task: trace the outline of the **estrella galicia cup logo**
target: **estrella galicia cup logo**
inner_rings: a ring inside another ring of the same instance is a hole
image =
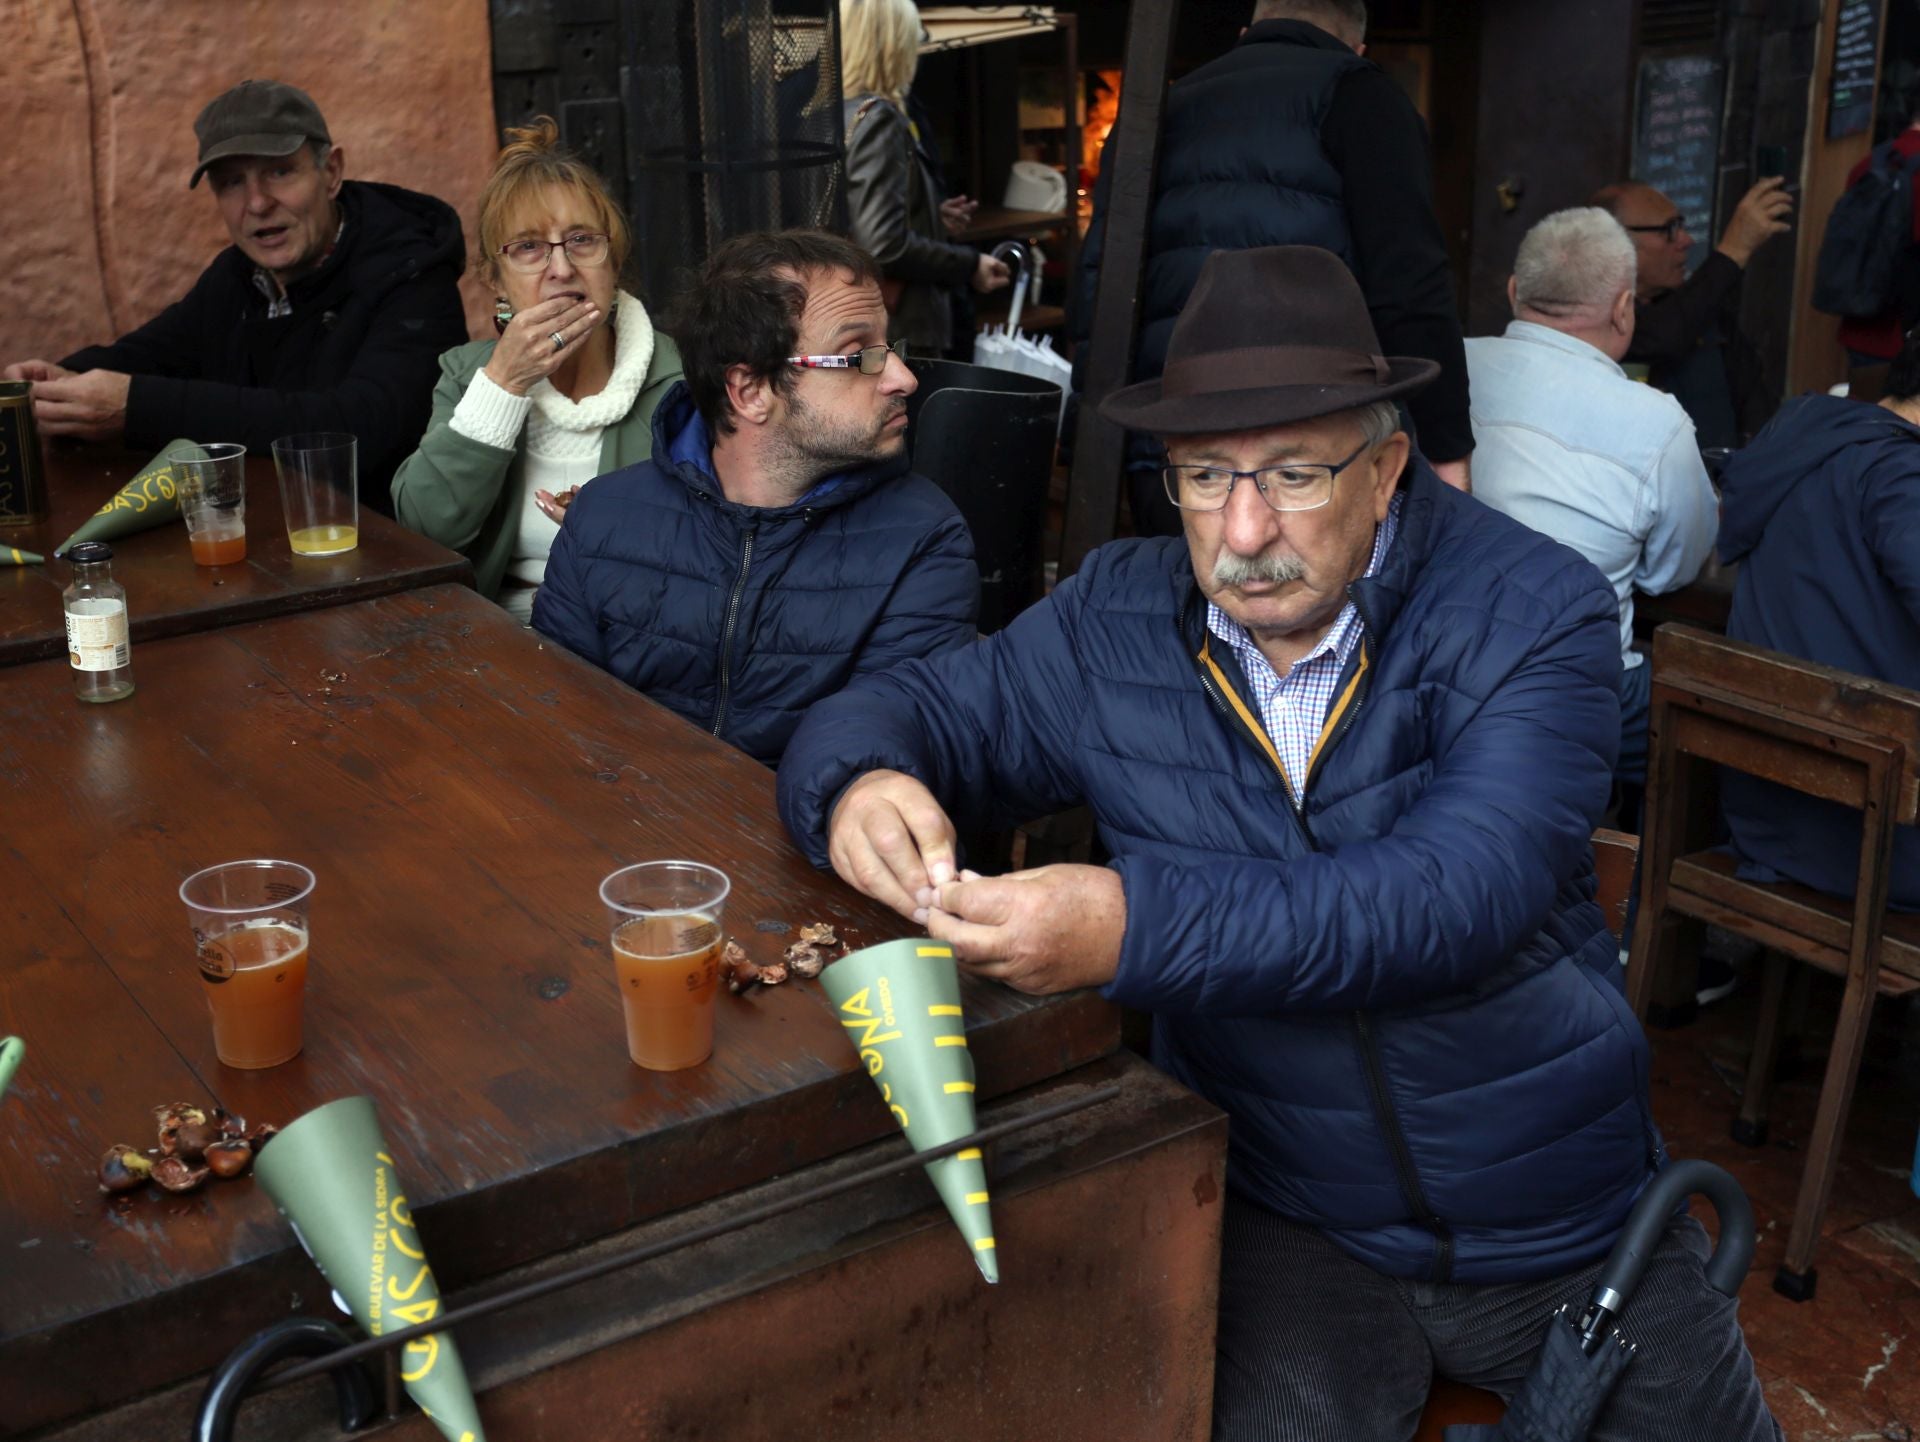
[[[957,1140],[975,1130],[975,1074],[965,1034],[958,975],[952,949],[944,943],[907,938],[856,951],[826,967],[820,978],[838,1019],[879,1093],[917,1151]],[[987,1282],[998,1282],[997,1253],[984,1160],[978,1147],[927,1163],[925,1168]]]
[[[179,519],[181,510],[176,472],[166,457],[175,452],[191,452],[204,460],[206,452],[189,440],[177,439],[167,445],[54,550],[56,555],[64,555],[75,545],[84,541],[110,541]]]
[[[211,938],[198,926],[193,931],[196,943],[197,964],[206,980],[212,983],[224,983],[234,975],[237,969],[236,963],[221,941]]]
[[[360,1095],[328,1103],[291,1123],[259,1155],[254,1171],[325,1278],[363,1328],[372,1336],[434,1320],[444,1309],[415,1225],[411,1208],[370,1099]],[[485,1442],[475,1401],[452,1336],[430,1332],[400,1345],[399,1374],[410,1394],[449,1442]]]

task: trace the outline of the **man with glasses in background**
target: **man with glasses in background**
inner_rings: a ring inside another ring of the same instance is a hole
[[[1633,344],[1625,356],[1625,364],[1646,366],[1649,382],[1677,398],[1694,422],[1701,448],[1739,447],[1765,424],[1775,409],[1758,350],[1740,328],[1741,288],[1746,266],[1766,241],[1789,230],[1794,199],[1780,176],[1763,177],[1742,197],[1717,244],[1690,277],[1685,269],[1694,241],[1676,204],[1659,190],[1633,181],[1604,186],[1589,203],[1613,213],[1634,239],[1638,263],[1637,312]]]
[[[716,248],[686,292],[669,328],[678,341],[685,377],[656,408],[652,458],[599,478],[576,495],[553,546],[532,613],[534,628],[767,765],[776,763],[806,708],[860,676],[972,642],[979,585],[970,536],[956,507],[932,482],[910,473],[906,405],[918,385],[899,348],[887,346],[887,316],[873,259],[849,242],[821,232],[788,231],[739,236]]]
[[[31,380],[36,421],[44,434],[151,449],[182,435],[239,441],[263,456],[275,438],[301,431],[344,431],[357,436],[360,502],[390,515],[388,479],[426,427],[440,353],[467,339],[458,281],[466,257],[458,215],[433,196],[392,186],[344,179],[345,156],[310,96],[290,84],[248,80],[208,103],[194,123],[199,149],[189,188],[205,177],[230,239],[185,297],[111,344],[84,348],[56,363],[35,359],[6,366],[5,378]]]
[[[1590,831],[1606,805],[1618,736],[1620,651],[1615,593],[1589,561],[1444,484],[1411,450],[1394,402],[1435,378],[1432,360],[1382,357],[1360,285],[1331,251],[1276,246],[1210,255],[1171,336],[1163,375],[1110,396],[1108,416],[1166,441],[1164,482],[1185,536],[1113,542],[1006,629],[965,650],[860,679],[807,715],[779,767],[782,817],[807,856],[952,944],[966,970],[1034,994],[1098,985],[1111,1000],[1152,1013],[1154,1062],[1230,1114],[1213,1423],[1215,1439],[1412,1438],[1435,1372],[1510,1395],[1558,1307],[1582,1305],[1632,1203],[1667,1158],[1649,1112],[1646,1040],[1622,997],[1615,946],[1594,896]],[[1635,1296],[1631,1323],[1648,1340],[1590,1434],[1601,1442],[1770,1442],[1777,1438],[1730,1302],[1705,1284],[1703,1228],[1674,1217]],[[956,830],[993,829],[1075,805],[1090,807],[1111,864],[1052,866],[991,879],[957,870]]]

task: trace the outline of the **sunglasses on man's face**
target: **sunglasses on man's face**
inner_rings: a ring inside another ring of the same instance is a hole
[[[1658,225],[1628,225],[1623,228],[1635,233],[1660,234],[1668,244],[1675,242],[1679,234],[1685,227],[1684,215],[1676,214]]]

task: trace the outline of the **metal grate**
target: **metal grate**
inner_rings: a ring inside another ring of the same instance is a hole
[[[652,295],[671,294],[678,271],[699,263],[720,241],[741,232],[797,226],[846,230],[837,0],[649,0],[627,10],[630,61],[622,70],[626,133],[641,274]]]
[[[1641,0],[1639,22],[1639,44],[1646,48],[1681,46],[1713,45],[1718,36],[1719,0]]]

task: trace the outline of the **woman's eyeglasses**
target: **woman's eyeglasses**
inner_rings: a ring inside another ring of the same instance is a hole
[[[606,233],[590,232],[573,232],[560,241],[531,238],[516,239],[500,247],[499,252],[513,269],[524,272],[535,272],[545,268],[554,249],[565,248],[569,262],[577,266],[593,266],[606,261],[610,240]]]

